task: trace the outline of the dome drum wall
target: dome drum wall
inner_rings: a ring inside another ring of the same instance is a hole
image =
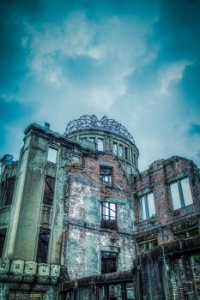
[[[107,119],[107,117],[103,117],[99,122],[95,116],[82,116],[80,119],[70,122],[67,127],[64,135],[68,138],[80,143],[81,145],[94,150],[106,152],[115,155],[120,161],[126,173],[131,174],[135,173],[138,167],[138,160],[139,152],[136,146],[133,138],[128,132],[125,127],[118,123],[114,120]]]

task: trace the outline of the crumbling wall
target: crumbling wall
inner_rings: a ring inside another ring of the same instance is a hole
[[[131,268],[132,262],[134,255],[134,247],[132,237],[133,226],[134,228],[132,193],[126,177],[123,171],[117,161],[112,155],[104,154],[98,158],[86,157],[80,171],[80,166],[73,165],[67,174],[68,180],[68,185],[67,212],[65,216],[65,220],[67,237],[67,243],[64,250],[65,254],[68,273],[71,279],[80,278],[86,276],[101,274],[101,251],[108,251],[118,253],[118,270],[123,271]],[[101,227],[101,202],[108,201],[117,204],[117,228],[113,230]],[[99,175],[99,169],[101,165],[107,165],[112,167],[112,183],[108,184],[100,182]]]
[[[160,160],[156,161],[150,165],[149,169],[139,174],[133,178],[134,198],[134,212],[137,225],[134,232],[136,243],[138,239],[145,236],[146,240],[151,239],[151,234],[156,234],[158,243],[160,245],[173,241],[175,238],[174,236],[175,228],[181,224],[183,224],[183,229],[187,227],[186,225],[192,227],[192,222],[198,222],[198,218],[200,206],[200,201],[199,203],[200,195],[199,170],[192,161],[179,157],[175,156],[166,160]],[[190,178],[189,179],[193,200],[193,204],[174,210],[172,206],[169,184],[186,177]],[[156,214],[154,218],[151,218],[146,220],[142,220],[140,214],[140,198],[145,194],[147,194],[153,191]],[[138,254],[139,253],[139,249],[137,245]]]

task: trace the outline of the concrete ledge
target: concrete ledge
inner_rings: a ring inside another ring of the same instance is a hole
[[[55,285],[59,282],[60,276],[60,271],[61,267],[60,265],[52,264],[37,263],[33,261],[13,260],[11,261],[10,259],[6,258],[0,258],[0,282],[11,282],[15,283],[19,282],[28,283],[36,282],[45,284],[52,283],[50,284]]]

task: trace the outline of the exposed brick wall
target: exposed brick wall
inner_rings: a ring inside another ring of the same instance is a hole
[[[133,186],[135,191],[134,198],[134,212],[137,225],[135,233],[136,240],[137,242],[137,236],[146,236],[150,238],[152,232],[156,232],[159,245],[174,240],[172,225],[174,223],[180,222],[184,223],[188,218],[196,218],[200,208],[200,196],[199,173],[199,169],[194,164],[194,163],[184,158],[178,157],[173,157],[167,160],[159,160],[150,165],[149,169],[134,177],[133,180]],[[173,210],[170,197],[169,184],[184,177],[188,177],[190,182],[191,190],[193,198],[193,204],[176,210]],[[153,192],[155,205],[156,215],[155,219],[143,221],[140,218],[140,198],[144,193]]]
[[[74,165],[69,169],[67,175],[69,179],[68,184],[68,192],[67,203],[68,208],[64,223],[68,224],[68,239],[65,249],[64,247],[66,265],[68,265],[68,273],[71,279],[98,274],[101,272],[101,251],[113,251],[118,253],[118,271],[131,269],[133,259],[135,255],[132,234],[134,227],[133,211],[132,190],[131,185],[129,185],[127,179],[116,158],[111,154],[100,155],[96,158],[90,157],[85,157],[81,171]],[[109,229],[101,228],[101,216],[100,211],[101,205],[101,201],[109,201],[117,204],[117,231]],[[112,167],[112,173],[113,179],[111,184],[100,182],[99,170],[101,165],[106,166],[106,164]]]

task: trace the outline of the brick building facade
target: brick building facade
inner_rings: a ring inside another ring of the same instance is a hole
[[[138,160],[139,152],[133,138],[123,125],[104,117],[100,121],[94,116],[82,116],[80,119],[70,122],[63,135],[51,131],[48,124],[43,127],[32,123],[25,131],[24,145],[21,151],[19,161],[13,162],[11,155],[5,155],[2,159],[1,181],[0,232],[0,291],[1,299],[41,299],[45,300],[62,299],[119,299],[199,299],[200,263],[199,215],[200,211],[200,182],[199,169],[192,161],[177,156],[156,161],[146,170],[141,173],[138,169]]]

